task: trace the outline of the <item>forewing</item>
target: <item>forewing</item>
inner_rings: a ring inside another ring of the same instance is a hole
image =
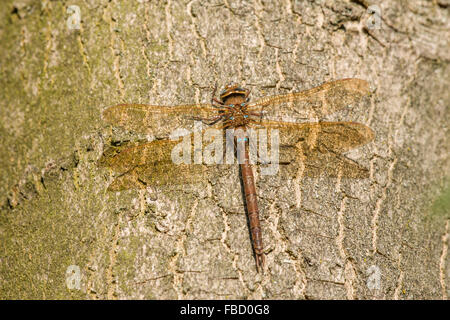
[[[110,107],[103,111],[103,119],[113,125],[121,127],[125,129],[150,135],[154,135],[160,137],[168,137],[175,129],[182,129],[193,130],[195,118],[211,118],[218,115],[218,109],[209,104],[182,105],[176,106],[160,106],[141,104],[122,104]]]
[[[369,93],[369,84],[364,80],[352,78],[333,81],[305,91],[266,97],[260,99],[249,104],[248,109],[249,111],[262,113],[263,119],[281,120],[289,118],[298,119],[308,119],[314,117],[321,118],[344,108],[349,105],[358,101],[364,96]]]

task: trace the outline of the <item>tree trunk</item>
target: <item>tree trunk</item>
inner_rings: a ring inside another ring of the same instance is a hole
[[[450,285],[449,236],[450,188],[449,177],[450,33],[449,1],[288,1],[134,1],[19,1],[4,3],[0,10],[1,67],[0,112],[0,207],[0,299],[46,298],[51,299],[258,299],[448,299]],[[212,86],[236,82],[252,89],[251,98],[306,89],[339,78],[359,78],[369,81],[372,95],[347,111],[335,113],[328,120],[360,122],[372,128],[377,135],[373,142],[345,154],[370,170],[369,179],[304,178],[287,180],[266,178],[256,173],[258,198],[266,256],[266,273],[257,275],[245,213],[237,165],[210,179],[186,186],[107,192],[112,173],[96,164],[105,147],[113,142],[147,138],[106,125],[100,115],[107,106],[128,102],[172,105],[210,101]]]

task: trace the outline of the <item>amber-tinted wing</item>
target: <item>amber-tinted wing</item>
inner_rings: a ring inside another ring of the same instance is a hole
[[[292,175],[300,165],[304,164],[304,174],[313,177],[323,175],[335,177],[339,175],[343,177],[354,178],[366,178],[368,174],[368,170],[342,155],[342,153],[370,142],[374,139],[374,132],[368,127],[360,123],[348,122],[327,122],[305,123],[287,123],[272,121],[261,121],[253,128],[279,129],[279,157],[280,169],[284,170],[284,174]]]
[[[248,110],[254,112],[263,112],[263,119],[284,119],[288,118],[295,119],[305,119],[313,117],[321,118],[342,109],[351,104],[356,102],[369,92],[369,85],[365,80],[351,78],[328,82],[312,89],[304,91],[286,94],[264,97],[249,104]]]
[[[150,142],[138,143],[127,143],[117,146],[111,146],[105,150],[98,162],[99,166],[108,167],[117,172],[122,173],[130,170],[138,166],[142,166],[151,163],[164,163],[171,162],[171,151],[180,141],[162,140],[154,140]]]
[[[303,158],[298,157],[295,161],[288,163],[281,163],[279,166],[279,171],[277,174],[283,179],[295,179],[300,172],[302,176],[314,177],[315,178],[322,176],[335,178],[337,177],[355,179],[364,179],[369,177],[369,170],[356,162],[340,154],[328,153],[323,154],[317,152],[307,155]]]
[[[176,129],[182,129],[193,130],[194,118],[211,118],[218,115],[218,109],[209,104],[180,105],[178,106],[161,106],[141,104],[120,104],[106,109],[103,113],[103,118],[108,122],[114,125],[119,126],[125,129],[150,135],[154,135],[162,137],[167,137]]]
[[[156,140],[145,143],[128,143],[118,146],[112,146],[105,150],[98,162],[98,166],[109,167],[118,174],[108,188],[109,191],[118,191],[128,189],[136,189],[145,188],[149,186],[174,185],[180,185],[201,182],[205,182],[208,177],[216,175],[223,165],[211,165],[191,163],[187,164],[183,163],[175,163],[171,156],[173,151],[181,142],[181,138],[179,141],[163,140]],[[188,138],[190,138],[191,155],[195,152],[192,133]],[[193,156],[189,158],[194,160]]]
[[[323,152],[329,151],[330,152],[341,153],[370,142],[374,138],[374,134],[373,130],[364,124],[353,122],[315,122],[299,123],[289,122],[267,121],[262,120],[250,125],[252,128],[259,129],[263,128],[272,130],[279,129],[280,146],[293,146],[301,143],[303,148],[308,147],[308,149],[317,149]]]
[[[142,189],[151,186],[174,185],[179,185],[202,182],[204,183],[211,174],[210,170],[215,168],[201,164],[178,164],[176,165],[172,163],[151,163],[142,166],[138,166],[116,177],[108,187],[108,191],[118,191],[130,189]]]

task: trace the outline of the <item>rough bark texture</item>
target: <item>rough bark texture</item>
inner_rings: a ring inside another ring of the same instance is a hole
[[[139,299],[263,298],[288,299],[448,299],[450,286],[449,235],[450,190],[449,186],[450,22],[449,0],[423,1],[233,1],[41,1],[21,0],[0,5],[0,140],[2,148],[0,155],[0,298]],[[214,179],[182,188],[155,188],[114,193],[106,192],[112,174],[96,165],[104,147],[114,141],[140,137],[106,126],[101,120],[101,111],[108,106],[124,102],[156,103],[165,105],[209,101],[214,82],[222,86],[234,80],[252,89],[252,97],[310,88],[330,80],[349,77],[366,79],[374,92],[349,112],[335,114],[328,119],[362,122],[377,132],[375,141],[346,155],[371,169],[369,180],[309,179],[281,181],[256,175],[267,266],[265,275],[257,274],[252,254],[237,167]],[[80,30],[67,29],[68,5],[79,5],[81,16]],[[80,289],[68,290],[66,270],[71,265],[80,266]],[[381,29],[367,27],[375,17],[366,10],[373,3],[381,9]]]

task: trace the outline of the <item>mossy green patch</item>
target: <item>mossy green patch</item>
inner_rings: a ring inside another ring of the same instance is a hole
[[[450,217],[450,183],[447,183],[446,185],[435,201],[433,203],[431,209],[431,216],[440,219],[449,219]]]

